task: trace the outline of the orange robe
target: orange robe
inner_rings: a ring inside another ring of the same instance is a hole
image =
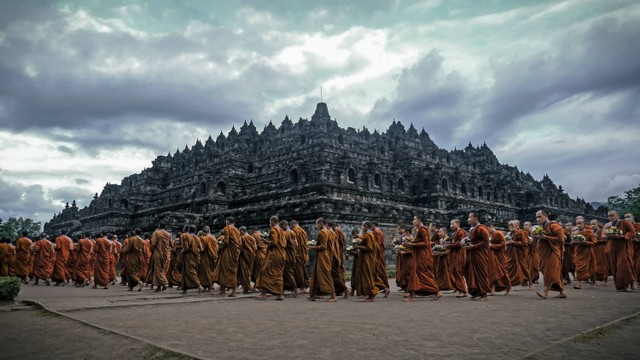
[[[307,244],[308,240],[308,236],[305,230],[300,227],[301,226],[296,226],[293,230],[296,235],[296,239],[298,244],[298,251],[297,253],[298,257],[297,264],[298,268],[296,272],[297,277],[296,280],[297,283],[301,279],[300,286],[305,288],[309,287],[310,280],[306,270],[306,266],[309,260],[308,248]]]
[[[117,275],[117,268],[120,257],[121,243],[115,240],[110,240],[112,246],[112,250],[110,256],[109,282],[115,282]]]
[[[244,291],[248,291],[251,287],[251,279],[253,272],[253,268],[255,259],[256,245],[256,239],[252,236],[248,234],[244,234],[241,238],[242,247],[241,248],[239,261],[238,268],[238,284],[242,286]]]
[[[376,272],[377,276],[381,281],[383,285],[379,290],[383,290],[389,287],[388,278],[386,270],[385,249],[385,243],[384,234],[382,230],[377,227],[374,231],[377,246],[376,249],[377,261],[376,268]]]
[[[198,275],[198,269],[200,262],[200,255],[202,251],[202,248],[200,240],[194,233],[184,233],[180,235],[180,240],[182,247],[182,257],[183,255],[182,263],[183,267],[181,289],[184,291],[195,288],[199,288],[201,285]]]
[[[332,277],[333,279],[335,292],[340,295],[349,289],[346,284],[344,264],[345,259],[344,254],[344,249],[345,237],[343,232],[337,227],[332,231],[330,230],[332,238],[330,238],[332,257]]]
[[[285,266],[283,276],[283,285],[285,290],[294,290],[299,287],[296,282],[295,270],[296,266],[297,251],[298,247],[295,233],[291,230],[283,230],[286,246],[285,251],[286,255],[285,262]]]
[[[10,249],[11,251],[10,244],[6,243],[0,243],[0,276],[9,276],[9,269],[11,260]]]
[[[167,278],[169,285],[174,286],[180,286],[182,282],[183,262],[182,247],[180,237],[178,237],[175,241],[172,246],[168,273],[167,274]]]
[[[563,278],[570,282],[570,273],[575,273],[575,266],[573,260],[573,247],[571,243],[571,234],[568,230],[564,229],[565,235],[564,247],[563,258],[563,265],[562,274]]]
[[[284,295],[283,280],[283,276],[286,258],[286,242],[283,231],[277,226],[270,228],[269,237],[269,241],[267,247],[267,252],[263,266],[256,283],[256,287],[263,292],[278,295]]]
[[[76,267],[77,257],[79,249],[78,247],[78,243],[74,243],[72,248],[69,254],[69,257],[66,265],[66,269],[68,277],[71,281],[76,282]]]
[[[600,227],[594,231],[594,235],[596,240],[596,243],[593,248],[594,255],[596,262],[596,281],[606,281],[611,274],[609,260],[609,251],[607,247],[607,240],[602,238],[602,228]]]
[[[238,285],[238,267],[242,243],[240,232],[235,226],[229,225],[224,228],[222,232],[222,240],[223,244],[221,248],[219,249],[218,260],[214,273],[214,279],[220,286],[225,288],[236,289]]]
[[[510,285],[515,286],[525,284],[531,277],[529,273],[530,265],[530,261],[528,252],[529,250],[529,241],[527,233],[522,230],[518,230],[510,234],[511,240],[515,242],[514,244],[507,246],[507,252],[506,257],[508,273],[510,278]]]
[[[218,258],[218,242],[212,234],[208,234],[200,237],[203,246],[203,250],[201,255],[200,264],[198,270],[198,276],[202,286],[207,289],[212,289],[215,281],[214,272],[215,274],[215,269]]]
[[[266,243],[262,240],[261,233],[257,232],[253,234],[256,244],[256,250],[254,260],[253,270],[252,277],[252,281],[255,283],[257,280],[264,264],[264,261],[266,257],[267,248]]]
[[[316,246],[312,250],[316,250],[316,259],[314,269],[310,281],[310,296],[322,295],[326,295],[335,293],[334,283],[332,277],[332,264],[333,254],[330,247],[330,237],[332,236],[331,231],[326,229],[320,231],[316,240]]]
[[[100,286],[107,287],[109,283],[109,278],[111,258],[111,254],[113,250],[111,241],[110,241],[103,237],[96,239],[94,249],[95,256],[94,269],[94,284]]]
[[[509,273],[507,267],[507,259],[505,255],[506,240],[501,231],[495,231],[490,237],[490,242],[489,281],[491,286],[495,286],[495,291],[500,292],[511,288],[511,283]],[[523,262],[527,260],[527,258],[523,256]]]
[[[35,243],[34,248],[33,254],[34,258],[34,268],[33,275],[38,279],[48,280],[52,277],[53,270],[55,263],[55,249],[53,243],[46,239],[40,239]]]
[[[172,237],[170,233],[163,229],[156,229],[152,235],[150,241],[149,248],[151,252],[151,256],[148,275],[146,281],[155,286],[165,286],[169,285],[166,274],[169,264],[169,259],[171,248],[171,243]]]
[[[528,270],[530,278],[529,280],[533,283],[538,281],[540,276],[540,260],[538,250],[538,240],[530,238],[530,233],[526,230],[522,230],[526,235],[529,241],[528,254]]]
[[[138,236],[131,236],[121,250],[125,257],[125,262],[124,267],[126,270],[129,287],[137,286],[140,282],[140,270],[143,262],[144,252],[144,241]]]
[[[73,248],[73,242],[68,236],[64,235],[60,235],[55,239],[56,244],[55,248],[56,254],[56,259],[52,276],[52,279],[57,282],[66,282],[69,280],[70,276],[69,272],[67,268],[67,264],[69,260],[70,254]]]
[[[453,286],[451,280],[451,274],[449,266],[449,254],[445,252],[445,254],[437,255],[432,252],[434,273],[437,281],[438,287],[441,290],[453,290]]]
[[[408,272],[407,287],[408,292],[414,291],[418,295],[431,295],[436,294],[439,290],[437,281],[434,273],[433,258],[431,250],[431,244],[429,240],[428,230],[424,225],[417,230],[415,238],[411,243],[410,249],[412,255],[407,265]]]
[[[549,221],[543,225],[546,235],[539,239],[538,248],[540,259],[540,263],[545,287],[549,287],[554,291],[562,291],[564,288],[564,283],[562,277],[562,266],[563,246],[565,238],[564,228],[559,224]]]
[[[471,244],[478,247],[471,249],[467,248],[467,258],[465,276],[467,280],[468,290],[470,295],[477,297],[490,292],[489,273],[489,234],[487,229],[483,224],[479,224],[471,229],[469,237]]]
[[[16,241],[15,250],[16,255],[13,263],[13,267],[15,275],[22,278],[29,277],[31,273],[32,269],[32,262],[31,249],[34,243],[30,239],[25,237],[21,237]]]
[[[467,236],[467,232],[463,229],[459,228],[453,235],[451,239],[452,246],[448,255],[449,265],[451,276],[452,287],[460,293],[467,293],[467,288],[464,275],[466,260],[466,250],[461,247],[461,240]]]
[[[129,241],[129,237],[128,237],[123,240],[123,242],[120,251],[122,259],[122,263],[121,276],[120,274],[121,279],[121,283],[128,283],[128,278],[127,274],[128,270],[126,265],[127,263],[127,259],[128,255],[123,252],[122,249],[127,246],[127,245]]]
[[[581,243],[573,242],[573,260],[575,267],[575,276],[577,281],[585,281],[590,280],[595,281],[596,263],[593,248],[596,243],[595,235],[591,229],[586,228],[578,233],[585,237],[585,241]]]
[[[382,286],[383,288],[382,280],[377,277],[376,269],[378,263],[376,250],[378,246],[373,231],[367,231],[362,237],[362,242],[358,245],[359,253],[354,262],[354,273],[357,273],[357,278],[355,284],[355,289],[358,296],[374,296],[378,294],[378,289]]]
[[[77,249],[75,265],[75,274],[77,282],[90,281],[93,274],[93,243],[90,239],[83,238],[78,241],[76,249]]]
[[[143,239],[144,244],[143,253],[143,259],[140,270],[140,275],[139,273],[140,279],[144,282],[146,282],[149,266],[151,256],[150,245],[150,241],[146,239]]]
[[[622,231],[622,236],[618,237],[609,237],[608,242],[610,261],[612,274],[614,278],[614,282],[617,290],[623,290],[632,285],[636,281],[633,260],[633,246],[632,241],[635,236],[635,230],[631,222],[624,220],[619,220],[615,225],[618,229]],[[606,234],[608,226],[605,226],[604,233]],[[606,224],[610,226],[612,224]]]

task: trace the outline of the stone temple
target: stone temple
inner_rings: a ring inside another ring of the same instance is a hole
[[[601,218],[606,215],[603,209],[595,210],[582,199],[572,199],[546,175],[540,182],[514,167],[500,163],[489,147],[468,145],[465,149],[449,151],[439,148],[423,129],[420,133],[411,125],[407,130],[402,123],[394,121],[386,132],[342,128],[330,117],[327,104],[320,101],[310,121],[302,118],[295,124],[286,116],[279,128],[270,123],[259,133],[253,123],[243,123],[239,132],[233,127],[227,136],[220,134],[215,141],[210,136],[204,144],[198,140],[193,147],[155,158],[151,168],[124,178],[119,185],[107,184],[100,195],[96,194],[89,206],[79,210],[74,201],[45,224],[45,232],[54,233],[63,228],[76,234],[82,231],[106,231],[120,233],[136,228],[151,231],[161,220],[175,233],[188,223],[221,229],[227,216],[234,216],[239,225],[267,229],[269,217],[276,214],[282,219],[297,219],[313,236],[316,232],[313,223],[319,217],[334,219],[347,231],[365,220],[376,220],[390,237],[396,224],[409,225],[414,214],[423,214],[426,223],[433,222],[446,227],[451,219],[460,218],[465,227],[469,211],[479,211],[482,220],[505,226],[509,219],[534,220],[535,210],[544,209],[561,221],[573,221],[577,214]]]

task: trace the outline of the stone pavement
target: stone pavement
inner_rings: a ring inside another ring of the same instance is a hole
[[[363,303],[358,299],[340,300],[336,303],[306,301],[303,296],[279,302],[272,298],[262,301],[243,295],[235,299],[193,294],[182,296],[173,288],[158,294],[146,289],[141,292],[127,292],[125,287],[117,286],[104,290],[35,286],[23,286],[18,300],[36,302],[48,310],[85,323],[138,341],[199,358],[255,359],[260,358],[382,358],[411,359],[427,357],[474,359],[555,358],[562,354],[573,357],[574,352],[585,358],[638,358],[639,342],[621,342],[627,336],[634,338],[627,329],[638,329],[640,321],[634,319],[603,337],[598,337],[585,343],[576,343],[569,338],[640,311],[640,292],[617,293],[611,284],[594,289],[568,290],[569,299],[541,299],[524,287],[517,287],[511,296],[496,296],[484,302],[457,299],[449,293],[436,303],[424,298],[414,303],[404,303],[396,290],[386,299],[379,298],[375,303]],[[594,341],[602,342],[596,347]]]

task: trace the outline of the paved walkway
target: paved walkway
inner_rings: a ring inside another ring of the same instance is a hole
[[[426,357],[474,359],[550,358],[580,354],[580,358],[603,359],[616,354],[615,358],[633,358],[640,350],[640,343],[621,340],[636,335],[640,322],[635,319],[606,335],[581,344],[566,339],[640,311],[640,293],[617,293],[611,285],[594,289],[568,290],[569,299],[540,299],[531,291],[519,286],[511,296],[496,296],[485,302],[477,302],[446,295],[438,302],[421,299],[414,303],[404,303],[396,290],[386,299],[379,298],[375,303],[362,303],[358,299],[340,300],[336,303],[310,302],[301,297],[276,301],[272,298],[262,301],[243,295],[235,299],[193,294],[182,296],[174,289],[158,294],[146,289],[141,292],[127,292],[125,287],[117,286],[104,290],[34,286],[23,286],[18,300],[35,301],[49,310],[135,340],[201,358],[255,359],[262,358],[380,358],[411,359]],[[601,346],[592,345],[600,340]]]

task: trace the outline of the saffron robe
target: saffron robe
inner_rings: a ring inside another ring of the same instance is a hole
[[[225,288],[236,289],[238,284],[238,268],[241,249],[242,245],[241,241],[242,241],[239,230],[234,225],[227,225],[222,232],[221,240],[223,244],[218,253],[218,259],[214,273],[214,279],[220,286]]]
[[[39,239],[34,245],[34,249],[33,254],[34,260],[33,275],[38,279],[48,280],[51,279],[55,263],[55,249],[53,243],[46,239]]]
[[[112,243],[108,240],[104,238],[97,238],[94,247],[94,254],[95,258],[94,265],[94,284],[100,286],[106,287],[109,283],[109,276],[111,259],[112,247]]]
[[[510,234],[511,240],[515,243],[507,246],[507,252],[506,256],[507,266],[511,286],[515,286],[525,284],[531,277],[529,273],[530,268],[529,249],[529,241],[527,233],[522,230],[518,230]]]
[[[169,283],[166,274],[169,264],[169,258],[171,250],[171,243],[172,237],[170,233],[163,229],[156,229],[152,235],[150,241],[149,248],[151,252],[148,275],[146,279],[147,282],[155,286],[167,286]]]
[[[184,291],[194,288],[199,288],[201,285],[198,275],[198,269],[200,262],[200,256],[202,249],[200,240],[194,233],[184,233],[180,235],[180,239],[182,247],[182,263],[183,267],[181,289]]]
[[[547,233],[539,239],[538,248],[540,259],[540,263],[545,287],[549,287],[554,291],[562,291],[564,288],[564,283],[562,277],[562,266],[563,246],[565,237],[564,230],[560,224],[548,221],[544,226],[544,231]]]
[[[451,241],[452,248],[451,246],[448,257],[451,276],[452,287],[461,294],[467,293],[467,287],[464,274],[466,263],[466,250],[461,245],[461,240],[467,236],[467,232],[463,229],[459,228],[452,236]]]
[[[412,255],[407,265],[408,269],[407,291],[414,292],[418,295],[431,295],[436,294],[439,290],[437,281],[434,273],[432,252],[427,228],[423,226],[417,229],[415,238],[411,243],[410,249]]]
[[[342,294],[349,289],[346,284],[344,264],[345,260],[344,253],[344,248],[345,238],[344,234],[339,227],[335,227],[332,232],[330,228],[330,230],[332,237],[330,238],[332,257],[331,275],[333,280],[335,292],[338,294]]]
[[[253,236],[246,234],[241,237],[242,248],[241,248],[238,266],[238,284],[242,286],[244,291],[251,289],[251,280],[255,260],[256,244],[256,240]]]
[[[55,242],[56,244],[55,249],[56,255],[56,259],[52,276],[52,279],[57,282],[66,282],[70,279],[70,275],[67,266],[73,247],[73,243],[71,239],[66,235],[61,235],[56,238]]]
[[[586,228],[576,233],[585,236],[584,242],[573,242],[573,260],[575,267],[575,274],[576,280],[580,281],[595,280],[596,266],[596,262],[593,249],[596,243],[595,235],[591,229]]]
[[[32,271],[32,259],[31,252],[33,244],[32,240],[25,237],[21,237],[16,241],[15,250],[15,258],[13,262],[13,269],[16,276],[24,278],[30,276]]]
[[[124,267],[127,273],[127,279],[130,288],[140,283],[140,270],[143,262],[144,250],[144,241],[138,236],[134,236],[129,238],[125,246],[123,246],[121,251],[125,256],[125,260]]]
[[[266,255],[262,269],[256,282],[256,288],[263,292],[278,295],[284,295],[283,280],[283,276],[286,258],[286,242],[283,231],[277,226],[270,229]]]
[[[478,297],[490,292],[489,275],[489,234],[487,229],[483,224],[479,224],[470,231],[469,239],[473,247],[466,249],[467,253],[467,258],[465,270],[465,275],[467,282],[469,294],[474,297]]]
[[[490,245],[489,278],[490,286],[495,286],[495,291],[500,292],[511,288],[511,283],[509,273],[507,267],[507,259],[505,255],[506,240],[501,231],[494,231],[494,233],[490,235]],[[523,262],[527,261],[527,257],[523,257]]]
[[[362,242],[356,247],[360,251],[354,262],[354,273],[358,273],[355,284],[355,290],[359,296],[374,296],[378,294],[378,290],[381,286],[384,287],[382,280],[378,278],[376,270],[378,261],[378,256],[376,252],[377,245],[373,231],[367,231],[362,237]]]
[[[93,249],[94,243],[90,240],[85,238],[81,238],[78,242],[76,249],[75,274],[77,282],[89,281],[92,276],[94,271],[93,266]]]
[[[333,255],[330,246],[330,238],[332,235],[330,230],[325,229],[320,231],[316,240],[316,246],[311,249],[316,252],[316,259],[314,269],[310,281],[310,296],[322,295],[326,295],[335,293],[334,283],[332,276],[332,261]]]
[[[308,248],[307,244],[308,240],[308,236],[305,230],[300,227],[301,226],[297,226],[292,229],[296,235],[296,239],[298,244],[298,251],[297,253],[298,257],[296,275],[296,280],[297,284],[300,280],[300,287],[304,288],[308,288],[310,280],[308,275],[306,266],[309,260]]]
[[[614,283],[617,290],[623,290],[630,286],[636,281],[633,260],[633,246],[632,241],[636,233],[634,228],[630,221],[620,219],[616,224],[618,229],[622,232],[622,236],[607,236],[608,240],[608,247],[610,251],[609,256],[610,257],[611,271],[614,278]],[[612,224],[608,223],[604,228],[604,235]]]
[[[201,254],[200,263],[198,269],[198,276],[201,284],[204,288],[211,289],[215,281],[215,269],[218,259],[218,253],[219,247],[218,242],[212,234],[207,234],[200,237],[201,242],[203,246],[203,250]]]

